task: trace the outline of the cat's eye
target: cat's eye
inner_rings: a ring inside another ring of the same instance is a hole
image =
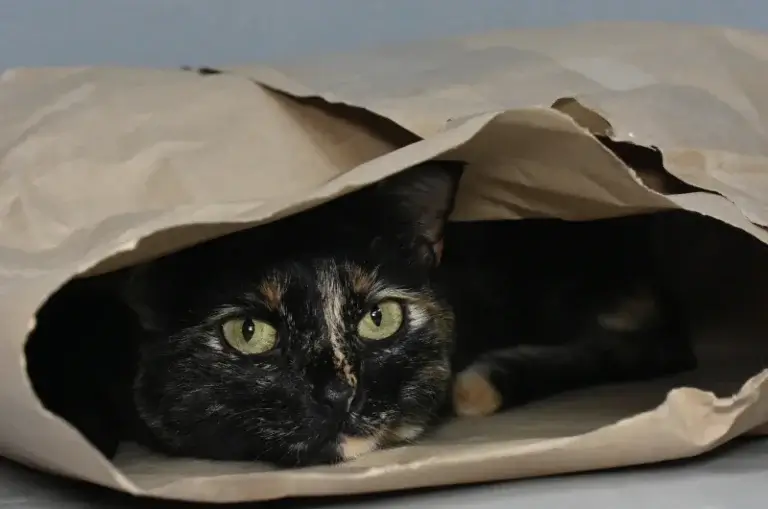
[[[360,338],[373,341],[386,339],[392,336],[399,331],[402,325],[404,317],[403,308],[399,302],[392,300],[386,300],[377,304],[370,309],[358,324],[357,331]]]
[[[275,347],[277,340],[277,330],[270,324],[264,321],[247,318],[235,318],[227,321],[222,325],[222,333],[228,344],[237,350],[247,355],[256,355],[265,353],[271,350]]]

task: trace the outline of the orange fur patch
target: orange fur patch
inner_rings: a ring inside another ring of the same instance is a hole
[[[470,368],[458,374],[453,389],[453,400],[455,413],[459,416],[464,417],[470,417],[485,416],[493,414],[501,407],[502,399],[500,394],[489,380],[481,373],[476,370]]]
[[[372,291],[376,281],[372,274],[353,264],[348,270],[351,279],[353,291],[359,294],[367,294]]]
[[[264,298],[265,303],[268,308],[273,311],[277,311],[281,306],[281,301],[284,291],[283,285],[275,279],[270,279],[270,280],[263,282],[260,287],[260,292]]]

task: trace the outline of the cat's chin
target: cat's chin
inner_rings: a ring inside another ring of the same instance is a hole
[[[426,428],[425,426],[405,424],[401,425],[387,431],[374,435],[359,436],[349,435],[342,433],[338,436],[338,452],[341,462],[351,461],[365,455],[381,449],[407,444],[419,439],[424,433]]]
[[[289,468],[305,468],[314,466],[331,465],[343,463],[354,460],[362,456],[373,452],[381,448],[380,438],[376,437],[359,437],[340,434],[337,439],[329,441],[312,454],[294,456],[288,455],[277,461],[269,461],[278,467]]]
[[[422,433],[423,427],[409,427],[399,427],[393,432],[359,436],[351,434],[340,433],[323,447],[315,457],[307,458],[307,462],[293,466],[307,466],[323,464],[335,464],[348,462],[387,447],[412,441]]]
[[[342,462],[351,461],[361,456],[375,451],[380,448],[380,438],[375,436],[359,437],[343,435],[339,436],[338,447],[339,455]]]

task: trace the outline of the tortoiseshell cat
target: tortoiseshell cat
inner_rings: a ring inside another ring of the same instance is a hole
[[[217,239],[130,269],[69,283],[42,308],[27,347],[28,369],[36,391],[47,407],[70,421],[106,455],[114,455],[119,439],[132,439],[166,454],[225,460],[262,460],[286,467],[346,461],[368,452],[418,439],[452,409],[459,415],[482,415],[585,385],[644,378],[690,368],[694,364],[677,308],[656,279],[646,237],[648,217],[623,220],[638,223],[631,228],[608,220],[574,225],[558,221],[446,223],[463,168],[460,162],[428,162],[307,212]],[[593,240],[611,234],[611,244]]]

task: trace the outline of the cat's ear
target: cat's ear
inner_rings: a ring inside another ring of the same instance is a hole
[[[382,181],[377,185],[376,192],[384,194],[403,220],[407,222],[417,236],[427,242],[439,261],[441,253],[444,228],[454,207],[456,196],[466,163],[459,161],[428,161],[405,170]]]
[[[150,261],[130,268],[124,271],[119,283],[120,298],[133,312],[144,332],[153,332],[161,330],[167,325],[165,319],[168,314],[168,308],[174,301],[167,289],[171,286],[163,279],[162,275],[171,275],[170,271],[156,270],[156,266],[163,263],[162,261]]]

